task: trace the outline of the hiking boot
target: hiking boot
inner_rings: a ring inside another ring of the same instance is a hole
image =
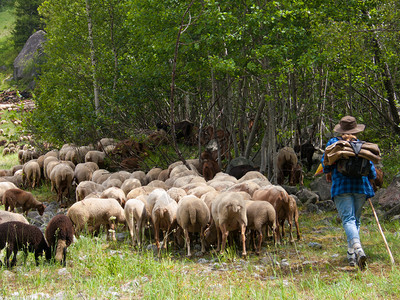
[[[359,266],[360,270],[364,270],[365,266],[366,266],[366,262],[367,258],[362,248],[360,248],[355,250],[356,257],[358,268]]]
[[[349,266],[354,267],[356,266],[357,262],[356,258],[356,254],[354,252],[352,253],[347,252],[347,257],[349,265]]]

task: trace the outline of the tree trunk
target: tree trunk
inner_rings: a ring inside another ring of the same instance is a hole
[[[99,93],[98,89],[97,72],[97,65],[96,56],[93,37],[93,31],[92,24],[91,11],[90,0],[86,0],[86,9],[88,28],[88,35],[90,46],[91,57],[92,73],[93,80],[94,96],[95,112],[98,113],[100,107],[99,102]]]

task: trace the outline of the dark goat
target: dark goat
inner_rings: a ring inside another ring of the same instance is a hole
[[[294,148],[294,149],[296,153],[300,153],[300,158],[302,159],[306,159],[307,163],[307,169],[308,173],[311,169],[312,165],[312,160],[314,152],[317,150],[312,144],[310,141],[307,142],[301,145],[296,145]]]
[[[39,263],[39,257],[45,252],[47,261],[51,257],[50,249],[42,233],[39,228],[33,225],[12,221],[14,222],[9,222],[0,224],[0,250],[6,247],[6,254],[5,258],[4,263],[7,267],[15,266],[16,262],[16,257],[19,250],[23,250],[26,256],[28,252],[34,252],[35,256],[36,265],[40,264]],[[13,258],[10,265],[9,259],[12,253],[14,253]]]

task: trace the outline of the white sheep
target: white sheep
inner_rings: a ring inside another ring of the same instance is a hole
[[[71,220],[74,225],[76,234],[79,235],[87,226],[88,232],[98,234],[101,226],[106,226],[107,232],[107,239],[109,239],[109,233],[111,233],[112,240],[116,240],[115,231],[115,224],[121,223],[124,224],[126,223],[124,211],[118,201],[114,199],[87,198],[83,200],[75,203],[67,210],[67,215]]]
[[[9,189],[16,189],[17,187],[14,183],[10,182],[6,181],[8,182],[0,182],[0,199],[4,198],[3,197],[3,194]]]
[[[76,165],[74,172],[74,179],[76,183],[77,184],[78,184],[83,181],[87,181],[92,179],[93,172],[91,168],[85,163],[80,163]]]
[[[37,187],[39,184],[41,177],[41,172],[40,167],[37,161],[32,160],[30,161],[29,161],[23,165],[22,174],[22,178],[24,186],[28,187],[29,186],[33,188]]]
[[[157,180],[160,173],[161,173],[162,169],[160,168],[153,168],[149,170],[146,175],[146,181],[149,183],[154,180]]]
[[[92,175],[92,181],[98,183],[98,184],[102,184],[106,179],[112,175],[108,170],[104,169],[99,169],[95,171],[94,171]]]
[[[121,188],[115,187],[110,187],[105,190],[100,194],[100,198],[112,198],[117,200],[121,205],[123,207],[125,206],[126,198],[126,196],[124,192]]]
[[[128,193],[127,198],[128,199],[132,199],[137,197],[140,195],[148,195],[157,188],[145,186],[142,186],[140,187],[135,188]]]
[[[75,195],[76,193],[76,201],[80,201],[87,197],[89,195],[93,193],[99,193],[99,194],[105,190],[105,188],[100,184],[98,184],[92,181],[81,181],[76,188]]]
[[[232,192],[221,192],[212,203],[211,210],[212,216],[217,232],[217,238],[218,242],[217,251],[221,251],[221,255],[224,252],[227,239],[230,231],[237,230],[239,229],[241,233],[242,249],[242,256],[247,256],[245,241],[245,235],[247,223],[246,206],[245,201],[240,193]],[[221,240],[221,235],[222,237],[222,243]]]
[[[142,186],[143,186],[147,185],[148,181],[147,183],[146,177],[146,173],[145,173],[142,171],[135,171],[131,174],[130,178],[134,178],[139,180],[140,181]]]
[[[51,181],[51,190],[57,192],[57,199],[63,206],[63,195],[66,194],[67,198],[70,199],[72,188],[72,184],[74,176],[74,171],[68,164],[64,163],[60,163],[53,167],[49,177]]]
[[[152,180],[154,181],[149,182],[147,186],[157,188],[163,188],[161,189],[167,190],[168,188],[164,181],[162,181],[155,179],[157,180]]]
[[[189,232],[200,232],[201,246],[201,250],[204,255],[205,251],[204,233],[205,229],[210,220],[210,213],[209,209],[205,203],[197,197],[192,195],[188,195],[183,197],[179,202],[176,214],[177,222],[183,230],[186,243],[187,251],[187,256],[190,257],[191,255]]]
[[[173,199],[169,197],[165,190],[157,189],[157,194],[160,190],[164,192],[160,193],[154,204],[151,215],[154,228],[154,234],[157,248],[160,252],[159,231],[162,230],[164,238],[163,246],[166,250],[168,241],[168,236],[172,231],[176,225],[176,215],[178,204]],[[148,195],[148,203],[151,196],[153,196],[154,191]]]
[[[146,196],[141,195],[134,199],[130,199],[126,202],[124,210],[125,214],[126,221],[128,225],[130,233],[132,240],[132,245],[134,246],[138,245],[140,248],[143,243],[144,234],[145,226],[149,216],[146,207]]]
[[[106,155],[103,151],[91,150],[92,151],[88,151],[85,155],[85,162],[93,162],[97,164],[99,166],[104,166],[104,160]]]
[[[172,187],[167,190],[168,195],[178,203],[179,203],[180,199],[188,194],[181,188]]]
[[[137,179],[135,178],[129,178],[125,180],[121,186],[121,188],[125,193],[127,196],[129,193],[129,192],[136,188],[141,186],[141,182]]]
[[[22,222],[22,223],[29,224],[29,223],[25,217],[22,214],[5,211],[0,210],[0,224],[13,221]]]

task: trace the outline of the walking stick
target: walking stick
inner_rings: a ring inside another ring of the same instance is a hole
[[[368,199],[369,202],[371,207],[376,221],[380,232],[382,236],[387,250],[389,254],[390,258],[392,264],[395,264],[395,262],[390,249],[386,240],[385,236],[383,232],[380,224],[376,213],[372,203],[371,200],[372,199]]]

